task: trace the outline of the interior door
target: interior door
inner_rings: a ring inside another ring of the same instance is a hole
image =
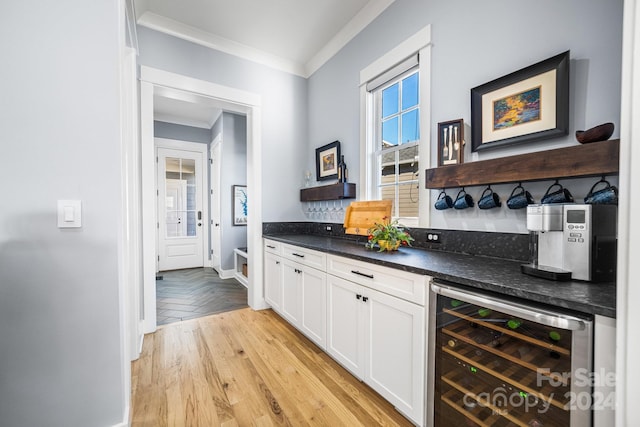
[[[204,266],[203,251],[203,204],[202,171],[202,153],[164,148],[158,148],[158,223],[159,232],[158,237],[158,267],[159,271],[200,267]]]

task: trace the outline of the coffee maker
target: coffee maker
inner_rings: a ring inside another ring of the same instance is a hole
[[[580,280],[596,282],[614,281],[617,261],[617,205],[579,204],[535,204],[527,206],[527,228],[531,233],[530,249],[531,253],[530,263],[521,266],[522,273],[553,280]]]

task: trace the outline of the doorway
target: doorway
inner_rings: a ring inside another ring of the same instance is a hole
[[[144,66],[141,66],[140,78],[141,144],[141,171],[143,216],[142,220],[143,272],[143,324],[145,333],[154,332],[157,326],[156,307],[156,285],[155,280],[157,271],[156,244],[157,229],[156,176],[156,165],[153,124],[154,116],[153,110],[154,96],[159,94],[188,102],[195,98],[202,97],[215,101],[222,110],[244,115],[247,119],[247,187],[249,200],[247,230],[248,259],[255,274],[251,274],[248,281],[247,304],[254,309],[263,309],[269,307],[264,300],[262,281],[262,195],[261,177],[262,171],[260,96],[251,93],[180,75]]]

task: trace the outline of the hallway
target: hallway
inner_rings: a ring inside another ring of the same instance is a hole
[[[156,309],[158,326],[247,307],[247,289],[234,279],[221,279],[216,271],[208,267],[160,272],[161,280],[156,280]]]

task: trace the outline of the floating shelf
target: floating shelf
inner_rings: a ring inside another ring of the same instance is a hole
[[[439,167],[426,170],[426,188],[435,189],[481,185],[568,178],[609,175],[619,174],[619,139],[611,140],[573,146],[500,158]]]
[[[352,199],[356,197],[356,183],[337,183],[334,184],[316,187],[305,188],[300,190],[300,201],[306,202],[307,201],[319,201],[345,199]]]

